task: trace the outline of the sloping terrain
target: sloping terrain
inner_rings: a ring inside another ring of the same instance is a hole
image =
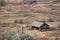
[[[31,24],[33,21],[47,21],[48,24],[50,24],[51,27],[53,26],[54,28],[58,28],[58,25],[60,27],[60,5],[59,5],[60,3],[55,3],[55,4],[50,3],[50,4],[49,3],[48,4],[47,3],[45,4],[45,3],[40,3],[40,4],[29,4],[29,5],[28,4],[23,4],[23,5],[12,5],[12,4],[10,4],[4,7],[0,7],[0,22],[4,24],[0,24],[0,33],[1,35],[0,35],[0,38],[1,38],[1,36],[3,37],[2,40],[3,40],[3,38],[5,38],[5,37],[7,38],[6,36],[8,36],[10,38],[11,37],[12,39],[11,40],[13,40],[13,39],[16,40],[18,39],[19,40],[20,37],[21,37],[22,34],[21,31],[23,31],[24,35],[28,35],[34,38],[34,39],[39,40],[42,38],[42,40],[45,38],[46,40],[59,40],[60,39],[60,35],[59,34],[60,31],[59,31],[60,29],[57,30],[57,29],[51,30],[51,31],[45,31],[43,32],[43,31],[42,32],[38,30],[29,30],[29,28],[28,27],[30,27],[29,24]],[[22,20],[23,21],[23,24],[21,25],[17,23],[14,23],[16,20],[20,22]],[[26,27],[22,30],[22,27]],[[15,36],[17,36],[16,39],[14,39],[15,38]],[[52,21],[52,22],[48,22],[48,21]],[[7,23],[6,25],[5,23]],[[5,39],[8,40],[8,39]],[[16,26],[16,25],[18,25]],[[5,34],[7,34],[5,35]],[[11,34],[9,35],[9,34]],[[12,37],[12,36],[14,36]],[[57,4],[58,4],[58,5]],[[28,26],[28,27],[27,26]],[[16,34],[16,35],[15,35]],[[3,35],[3,36],[2,35]],[[11,35],[11,36],[10,36]]]

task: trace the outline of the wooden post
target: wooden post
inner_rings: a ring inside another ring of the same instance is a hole
[[[23,35],[24,31],[24,27],[21,23],[22,27],[22,31],[21,29]]]
[[[22,34],[24,33],[23,30],[24,32],[23,28],[24,29],[22,25]]]

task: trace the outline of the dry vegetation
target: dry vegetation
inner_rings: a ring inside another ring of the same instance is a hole
[[[56,2],[58,3],[53,4],[55,3],[50,3],[46,4],[48,3],[44,4],[46,3],[35,4],[31,4],[27,5],[29,4],[17,5],[10,4],[3,7],[0,7],[0,40],[41,40],[39,39],[44,40],[60,40],[60,34],[59,36],[60,32],[59,29],[60,31],[60,4],[59,6],[60,3]],[[42,32],[38,30],[29,30],[30,26],[29,24],[30,24],[34,21],[36,20],[37,21],[44,21],[45,20],[49,25],[50,23],[50,27],[53,28],[54,28],[54,30],[46,31],[43,32],[42,30]],[[24,28],[22,31],[22,26]],[[22,33],[23,30],[23,35]],[[58,4],[58,5],[57,6],[57,4]]]

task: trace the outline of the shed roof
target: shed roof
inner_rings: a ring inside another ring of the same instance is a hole
[[[44,22],[39,22],[35,21],[33,22],[32,22],[31,26],[40,27],[43,23]]]

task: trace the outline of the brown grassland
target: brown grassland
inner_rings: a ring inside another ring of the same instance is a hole
[[[39,39],[44,40],[60,40],[60,6],[56,6],[58,4],[59,5],[59,3],[51,5],[52,4],[46,4],[43,3],[39,4],[28,4],[30,5],[26,4],[18,5],[14,5],[10,4],[5,6],[6,7],[0,7],[0,40],[26,40],[22,38],[25,38],[28,40],[41,40]],[[46,31],[42,31],[42,32],[38,30],[33,29],[35,30],[29,30],[30,26],[30,24],[34,21],[45,21],[49,24],[51,25],[49,26],[55,29],[48,31],[50,30]],[[23,23],[22,24],[20,23],[16,23],[16,21],[20,22],[22,19]],[[22,26],[24,28],[22,31]],[[29,39],[26,38],[31,38]],[[23,30],[23,34],[22,32]],[[28,37],[26,37],[26,36],[27,36]]]

